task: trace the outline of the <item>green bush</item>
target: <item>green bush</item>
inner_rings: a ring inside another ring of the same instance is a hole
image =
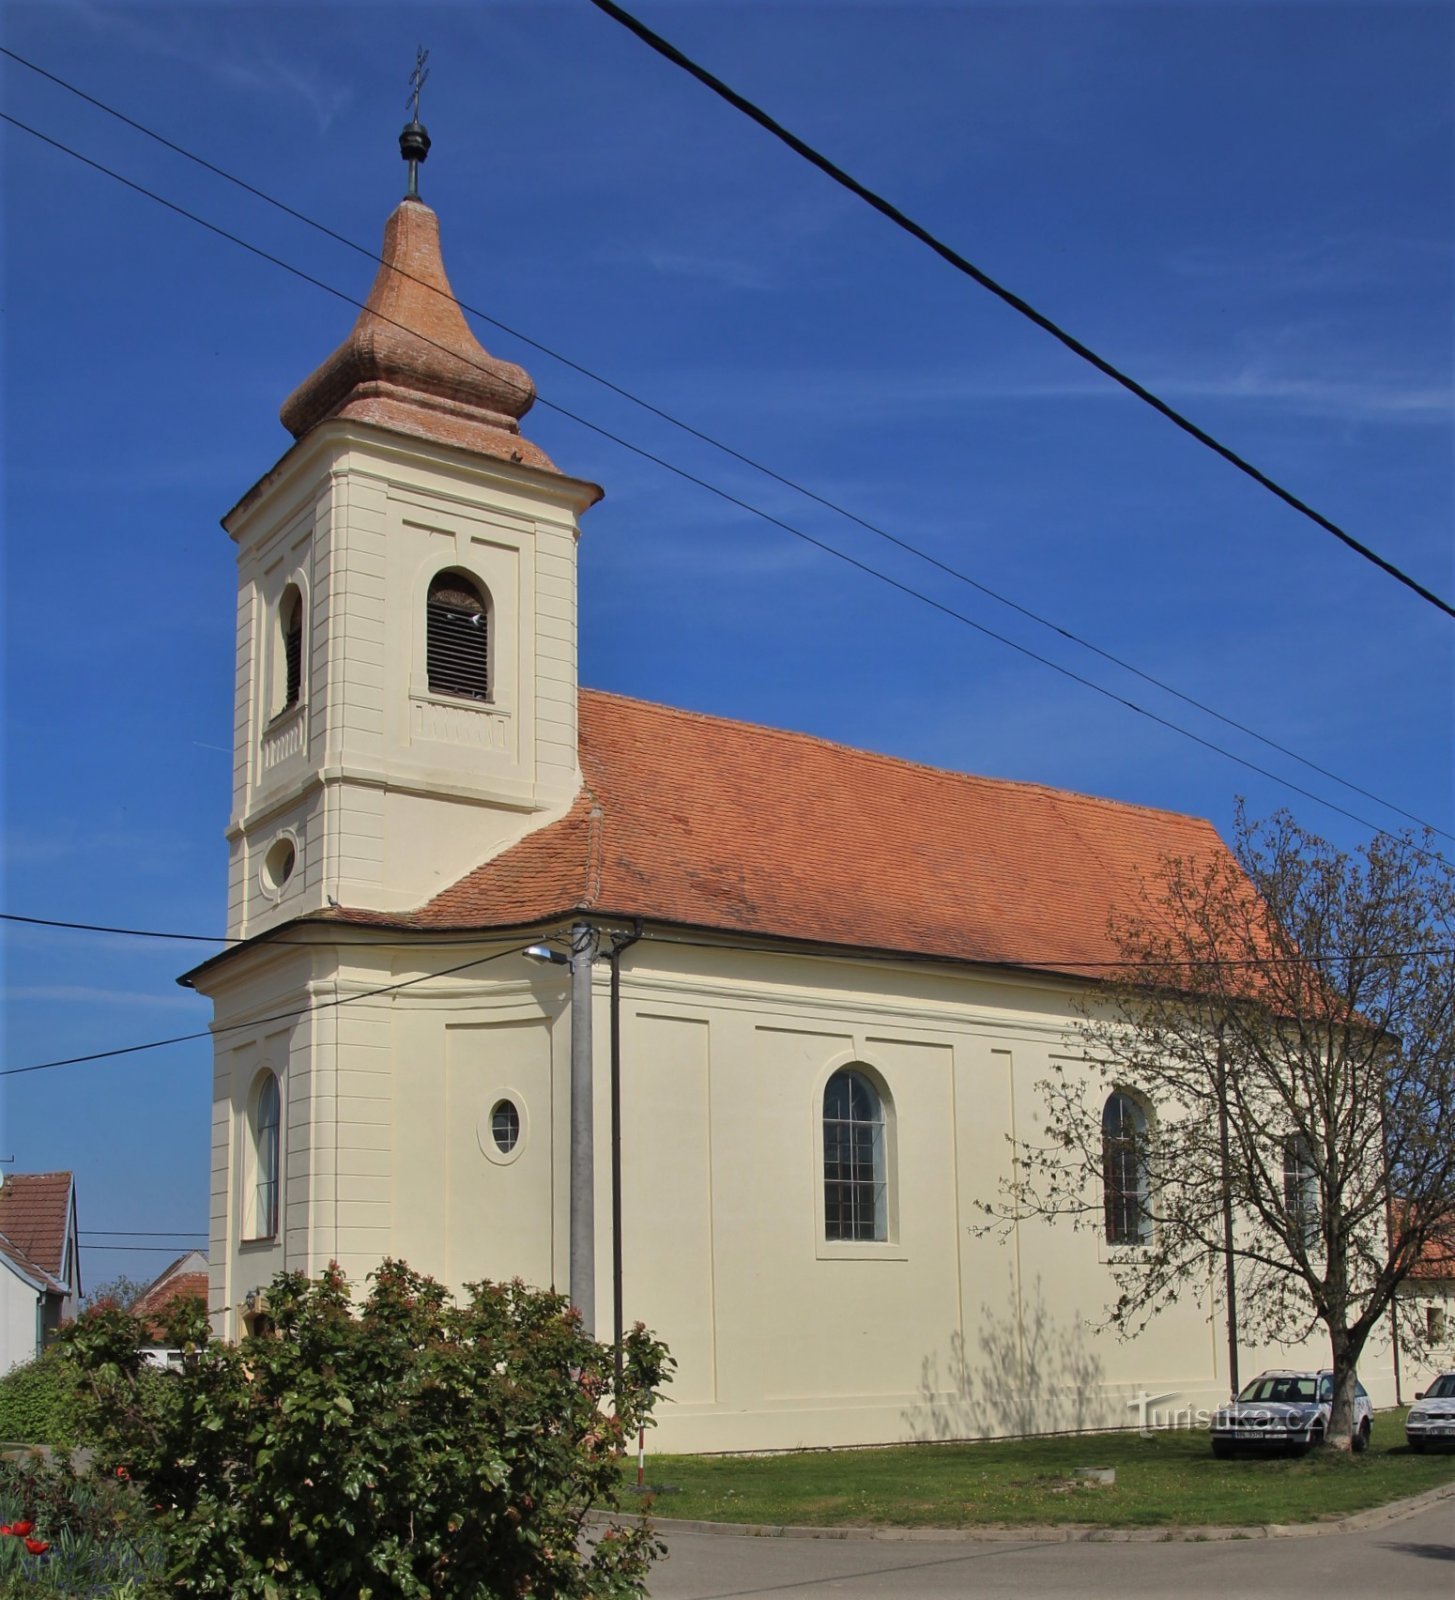
[[[136,1354],[137,1323],[114,1306],[86,1313],[64,1338],[85,1379],[84,1429],[102,1476],[122,1474],[152,1507],[171,1593],[316,1600],[345,1595],[359,1599],[590,1600],[641,1595],[658,1543],[644,1528],[611,1527],[591,1544],[580,1539],[587,1509],[618,1504],[617,1451],[648,1418],[671,1359],[639,1326],[624,1343],[626,1381],[614,1416],[601,1407],[612,1379],[612,1351],[590,1340],[562,1297],[521,1285],[473,1284],[460,1307],[433,1281],[386,1261],[357,1308],[336,1266],[315,1281],[283,1273],[267,1292],[273,1329],[232,1345],[212,1341],[200,1307],[177,1305],[167,1341],[184,1352],[184,1372],[147,1382]]]
[[[0,1382],[0,1441],[68,1447],[76,1442],[77,1417],[74,1390],[74,1368],[54,1347],[35,1360],[9,1371]]]

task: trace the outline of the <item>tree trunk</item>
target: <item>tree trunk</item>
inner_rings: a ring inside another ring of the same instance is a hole
[[[1351,1339],[1347,1329],[1337,1328],[1331,1331],[1333,1365],[1333,1398],[1325,1440],[1325,1447],[1347,1451],[1351,1449],[1355,1430],[1356,1362],[1360,1351]]]

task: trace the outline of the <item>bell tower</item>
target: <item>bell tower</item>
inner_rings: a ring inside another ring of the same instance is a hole
[[[467,325],[444,272],[438,216],[418,198],[418,168],[430,146],[416,110],[399,143],[409,167],[409,192],[387,221],[378,276],[350,335],[286,400],[279,415],[296,442],[223,520],[237,547],[239,575],[233,808],[230,824],[229,934],[243,937],[332,904],[395,913],[416,907],[494,854],[568,809],[581,784],[576,747],[578,517],[601,496],[598,486],[566,476],[519,429],[536,391],[524,370],[487,354]]]

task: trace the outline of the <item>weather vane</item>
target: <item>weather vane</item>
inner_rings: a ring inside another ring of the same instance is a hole
[[[411,92],[405,108],[411,112],[411,120],[400,135],[400,152],[408,164],[409,172],[407,198],[418,199],[418,165],[427,158],[431,143],[429,136],[419,119],[419,105],[421,92],[429,75],[427,64],[430,52],[421,45],[417,47],[415,64],[409,79]]]

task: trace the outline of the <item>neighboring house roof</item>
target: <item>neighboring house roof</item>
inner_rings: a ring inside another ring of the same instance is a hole
[[[64,1172],[6,1175],[0,1185],[0,1234],[24,1257],[55,1280],[65,1285],[67,1262],[66,1258],[73,1210],[73,1174]]]
[[[1226,848],[1207,821],[1036,785],[945,771],[784,731],[583,689],[580,695],[580,757],[585,787],[571,811],[465,876],[411,915],[336,911],[345,920],[434,930],[520,925],[581,911],[832,945],[1103,976],[1120,954],[1107,932],[1110,914],[1139,906],[1164,857],[1226,858]]]
[[[0,1264],[8,1268],[39,1293],[66,1295],[70,1292],[69,1286],[52,1275],[31,1260],[4,1235],[0,1235]]]
[[[1422,1280],[1455,1280],[1455,1227],[1448,1232],[1427,1242],[1416,1265],[1411,1269],[1410,1278]]]
[[[160,1338],[163,1331],[159,1320],[176,1298],[191,1298],[199,1300],[206,1306],[209,1292],[209,1277],[206,1254],[193,1250],[174,1260],[132,1304],[131,1314],[147,1322],[149,1334],[154,1338]]]

